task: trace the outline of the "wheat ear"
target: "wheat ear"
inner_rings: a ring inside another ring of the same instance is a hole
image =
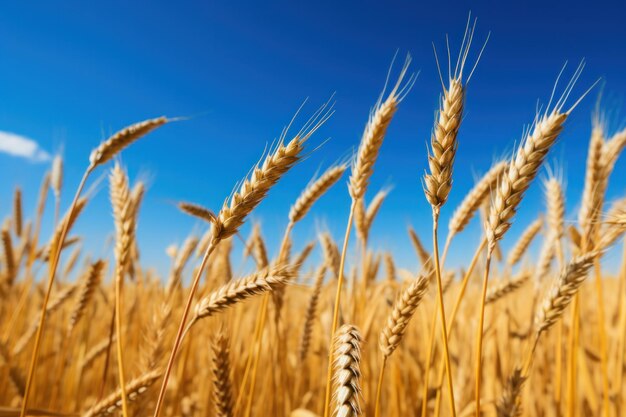
[[[9,287],[12,285],[17,271],[14,254],[13,245],[10,232],[6,227],[3,227],[1,233],[1,238],[3,246],[4,255],[5,269],[3,276],[4,282],[1,283],[0,286],[6,283]]]
[[[124,388],[124,390],[118,390],[96,404],[83,414],[82,417],[99,417],[111,415],[117,412],[122,406],[122,393],[125,391],[129,401],[134,401],[146,392],[161,376],[161,371],[157,370],[153,370],[129,382]]]
[[[423,268],[428,269],[432,268],[430,265],[431,261],[431,255],[427,251],[416,232],[412,227],[409,227],[408,231],[412,243],[416,252],[421,263]]]
[[[281,267],[278,268],[265,269],[238,280],[232,282],[221,287],[199,301],[196,307],[195,317],[191,320],[190,325],[200,319],[205,318],[232,306],[248,298],[274,289],[284,285],[291,277],[289,268]]]
[[[209,223],[213,223],[216,219],[215,214],[210,210],[200,205],[192,203],[186,202],[179,202],[178,207],[182,212],[191,216],[196,217],[205,221]]]
[[[561,240],[565,233],[564,219],[565,217],[565,198],[560,180],[553,176],[544,181],[544,185],[547,205],[547,214],[546,218],[550,237],[553,241],[557,242]]]
[[[106,163],[125,148],[137,140],[170,121],[164,116],[147,120],[133,124],[115,133],[91,152],[89,159],[90,163],[90,167],[95,167]]]
[[[448,241],[453,236],[463,231],[481,205],[486,199],[497,185],[498,179],[504,172],[507,167],[506,162],[502,161],[493,165],[476,184],[473,189],[469,192],[461,203],[454,212],[449,222],[449,234]]]
[[[379,345],[383,356],[388,357],[393,353],[400,343],[403,337],[407,327],[414,313],[428,289],[429,281],[427,275],[421,275],[412,281],[406,289],[404,289],[394,305],[381,332],[379,339]]]
[[[101,260],[99,260],[90,265],[86,276],[81,286],[77,301],[73,310],[70,316],[67,332],[68,334],[73,330],[84,314],[93,297],[95,290],[100,284],[104,270],[105,262]]]
[[[50,185],[52,189],[54,196],[55,200],[54,215],[54,224],[57,224],[59,214],[61,197],[61,192],[63,184],[63,159],[61,155],[57,154],[52,161],[52,165],[50,173]]]
[[[540,231],[543,225],[543,218],[538,218],[527,227],[509,253],[507,257],[507,266],[512,267],[518,263],[526,252],[534,239]]]
[[[573,259],[564,269],[543,302],[543,304],[535,319],[535,324],[537,333],[541,333],[547,331],[562,315],[564,310],[569,304],[586,278],[595,258],[601,253],[593,251]]]
[[[344,325],[338,329],[333,343],[334,359],[333,363],[334,373],[334,394],[335,410],[334,415],[337,417],[357,417],[363,414],[360,406],[361,388],[360,382],[361,376],[360,366],[361,356],[361,336],[359,330],[355,327],[351,325]]]
[[[13,205],[13,221],[14,231],[16,236],[22,236],[23,220],[22,195],[21,188],[17,187],[14,194]]]
[[[408,71],[412,59],[408,54],[396,83],[394,87],[388,95],[386,99],[383,100],[385,92],[384,89],[379,99],[373,109],[371,110],[369,119],[362,136],[357,155],[351,170],[351,174],[349,182],[349,191],[353,201],[356,201],[364,197],[370,178],[373,173],[373,169],[387,130],[396,111],[405,94],[409,91],[415,78],[412,74],[403,86],[403,81]]]
[[[232,390],[230,378],[231,367],[230,366],[230,360],[229,339],[224,329],[221,329],[215,337],[211,347],[213,353],[211,370],[213,377],[213,397],[216,417],[233,417],[233,412]]]
[[[306,311],[302,334],[300,342],[299,354],[299,358],[302,363],[305,360],[309,350],[314,321],[317,316],[317,308],[322,287],[322,286],[326,271],[326,265],[321,265],[316,272],[316,278]]]
[[[508,295],[516,291],[522,287],[529,279],[531,275],[526,272],[522,272],[520,275],[514,278],[509,281],[495,287],[489,290],[486,297],[485,302],[486,305],[494,303]]]
[[[496,411],[497,417],[519,417],[522,415],[521,396],[523,387],[527,377],[522,374],[522,368],[516,367],[506,383],[504,391],[496,406]]]
[[[289,213],[289,219],[291,223],[295,223],[302,219],[308,212],[315,202],[324,194],[340,179],[348,166],[344,164],[340,164],[329,168],[316,180],[311,183],[302,193],[292,206]]]

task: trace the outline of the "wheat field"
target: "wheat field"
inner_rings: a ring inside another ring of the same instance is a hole
[[[372,196],[368,189],[388,127],[416,79],[410,57],[391,71],[392,76],[366,119],[362,139],[352,160],[331,165],[304,186],[298,200],[283,202],[291,207],[279,247],[267,247],[260,224],[241,230],[254,210],[286,173],[295,169],[316,146],[315,131],[333,115],[332,102],[320,106],[304,123],[297,119],[266,152],[215,212],[192,202],[179,202],[180,216],[193,216],[205,231],[167,249],[172,264],[169,272],[159,273],[142,264],[135,234],[146,186],[142,181],[131,182],[119,157],[124,149],[177,118],[160,117],[131,124],[97,145],[85,161],[85,173],[77,190],[65,189],[63,158],[56,157],[42,182],[36,207],[24,208],[19,187],[1,229],[0,282],[0,416],[218,416],[222,417],[475,416],[621,416],[625,414],[626,256],[617,272],[608,274],[602,263],[606,251],[621,244],[626,225],[626,199],[607,202],[606,193],[614,167],[626,143],[626,130],[609,132],[601,111],[593,119],[579,212],[565,213],[564,178],[544,168],[549,151],[567,127],[567,118],[593,86],[578,86],[583,64],[557,82],[550,98],[529,125],[512,154],[488,167],[457,208],[445,205],[454,185],[456,147],[463,138],[464,98],[483,49],[471,47],[474,30],[469,24],[460,50],[441,77],[442,92],[425,158],[429,165],[422,182],[425,201],[432,209],[433,247],[421,243],[432,239],[407,229],[406,245],[412,244],[421,266],[418,271],[400,268],[393,253],[373,250],[368,234],[387,198],[387,188]],[[111,259],[89,258],[78,243],[91,237],[73,234],[73,224],[89,206],[94,191],[86,187],[99,174],[107,173],[115,240]],[[291,233],[330,187],[345,187],[345,198],[351,202],[344,235],[334,236],[322,231],[316,242],[292,242]],[[545,195],[544,207],[528,225],[508,254],[499,248],[529,187],[541,181]],[[482,223],[482,235],[475,236],[472,261],[458,270],[446,267],[447,251],[471,221]],[[55,229],[49,237],[39,233],[48,200],[55,202]],[[233,258],[256,265],[249,274],[237,275],[242,268]],[[536,259],[527,251],[533,241],[542,243]],[[442,210],[452,215],[447,225],[439,221]],[[75,196],[67,207],[61,206],[61,197]],[[234,253],[235,242],[243,242],[243,253]]]

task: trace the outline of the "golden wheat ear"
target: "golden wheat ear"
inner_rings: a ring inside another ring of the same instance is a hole
[[[385,86],[377,102],[371,111],[354,161],[352,165],[349,183],[349,191],[353,202],[363,198],[373,172],[375,163],[389,126],[394,115],[398,108],[399,104],[409,92],[415,81],[416,75],[411,73],[406,80],[412,57],[408,54],[395,84],[385,99],[387,82],[393,66],[392,62]]]
[[[186,202],[179,202],[178,207],[182,212],[189,215],[203,220],[211,224],[216,221],[216,215],[210,210],[198,204]]]
[[[360,404],[361,392],[361,372],[360,368],[361,358],[361,335],[358,329],[351,325],[346,324],[339,328],[335,336],[333,344],[334,356],[334,389],[335,411],[334,415],[344,417],[357,417],[363,414]]]
[[[458,145],[458,134],[463,115],[466,90],[466,85],[479,61],[487,41],[486,41],[477,58],[473,68],[468,77],[464,80],[464,73],[475,31],[476,22],[470,27],[471,15],[468,20],[465,32],[454,70],[451,67],[449,46],[448,41],[448,82],[446,86],[443,79],[436,50],[433,44],[436,62],[443,90],[438,113],[432,133],[428,159],[429,171],[424,177],[424,190],[426,198],[434,210],[438,210],[447,201],[452,185],[452,174],[455,156]]]
[[[570,113],[586,95],[590,90],[586,91],[569,109],[565,109],[566,102],[583,70],[585,62],[582,62],[575,71],[560,97],[553,106],[551,105],[563,68],[558,77],[546,110],[543,114],[538,113],[531,128],[524,136],[521,146],[517,150],[514,158],[510,161],[507,171],[500,179],[496,195],[492,202],[488,220],[486,226],[486,231],[489,243],[489,250],[493,251],[495,245],[509,229],[514,216],[525,193],[536,176],[549,151],[559,136]]]

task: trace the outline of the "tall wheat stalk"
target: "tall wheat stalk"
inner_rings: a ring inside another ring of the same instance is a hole
[[[373,173],[373,169],[388,128],[399,104],[412,86],[415,79],[414,75],[410,76],[403,86],[403,81],[407,73],[412,58],[408,54],[395,85],[384,100],[385,88],[381,94],[378,101],[372,110],[364,131],[356,158],[352,166],[349,184],[349,192],[352,201],[349,213],[341,254],[333,312],[330,339],[332,344],[339,321],[339,314],[344,276],[344,267],[348,243],[354,215],[355,207],[364,196],[371,177]],[[324,417],[329,417],[331,390],[333,371],[333,351],[329,349],[328,358],[328,364],[324,405]]]
[[[89,164],[82,177],[67,213],[67,220],[71,219],[74,215],[79,198],[89,176],[97,167],[106,163],[126,147],[146,134],[168,122],[167,118],[162,117],[155,119],[151,119],[131,125],[117,132],[91,152],[89,159]],[[55,244],[51,251],[47,286],[41,311],[39,323],[30,363],[25,391],[20,413],[20,417],[25,417],[27,412],[35,372],[39,355],[40,346],[46,319],[46,311],[55,278],[56,271],[65,239],[72,222],[68,221],[63,224]]]
[[[464,81],[464,71],[474,34],[476,21],[470,28],[470,17],[467,24],[454,71],[450,71],[451,65],[448,61],[448,86],[444,85],[443,78],[439,69],[443,91],[439,110],[431,138],[428,161],[429,171],[424,177],[424,192],[432,210],[432,219],[433,255],[435,276],[437,281],[437,298],[438,312],[433,315],[433,322],[437,322],[437,313],[441,317],[441,337],[446,364],[447,386],[449,394],[449,401],[451,416],[456,417],[456,410],[452,374],[447,336],[447,327],[444,302],[439,251],[438,232],[439,220],[441,209],[447,200],[452,186],[452,177],[454,161],[458,144],[458,134],[463,115],[467,82],[471,79],[475,66]],[[431,365],[427,364],[427,373]],[[479,54],[476,64],[480,58]]]
[[[547,154],[561,132],[565,121],[570,113],[587,93],[583,94],[579,100],[567,110],[564,110],[565,103],[584,67],[582,62],[574,73],[554,107],[550,107],[551,99],[544,114],[537,115],[531,131],[526,134],[514,158],[510,163],[506,174],[501,178],[495,198],[492,203],[488,221],[485,226],[488,242],[485,270],[483,280],[476,340],[475,381],[475,417],[480,417],[481,411],[482,346],[483,338],[485,305],[492,255],[497,243],[510,228],[512,220],[523,197],[544,161]]]

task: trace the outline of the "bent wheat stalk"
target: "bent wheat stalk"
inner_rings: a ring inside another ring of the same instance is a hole
[[[289,143],[283,142],[288,130],[284,130],[276,147],[264,160],[262,164],[254,168],[250,177],[245,179],[238,190],[224,204],[213,224],[212,237],[192,282],[173,346],[171,350],[161,386],[154,413],[154,417],[159,417],[162,409],[168,382],[183,336],[187,320],[200,279],[210,256],[220,242],[235,234],[253,209],[265,198],[269,190],[280,180],[283,175],[297,163],[301,156],[306,141],[327,119],[331,113],[326,111],[326,106],[322,106]]]

